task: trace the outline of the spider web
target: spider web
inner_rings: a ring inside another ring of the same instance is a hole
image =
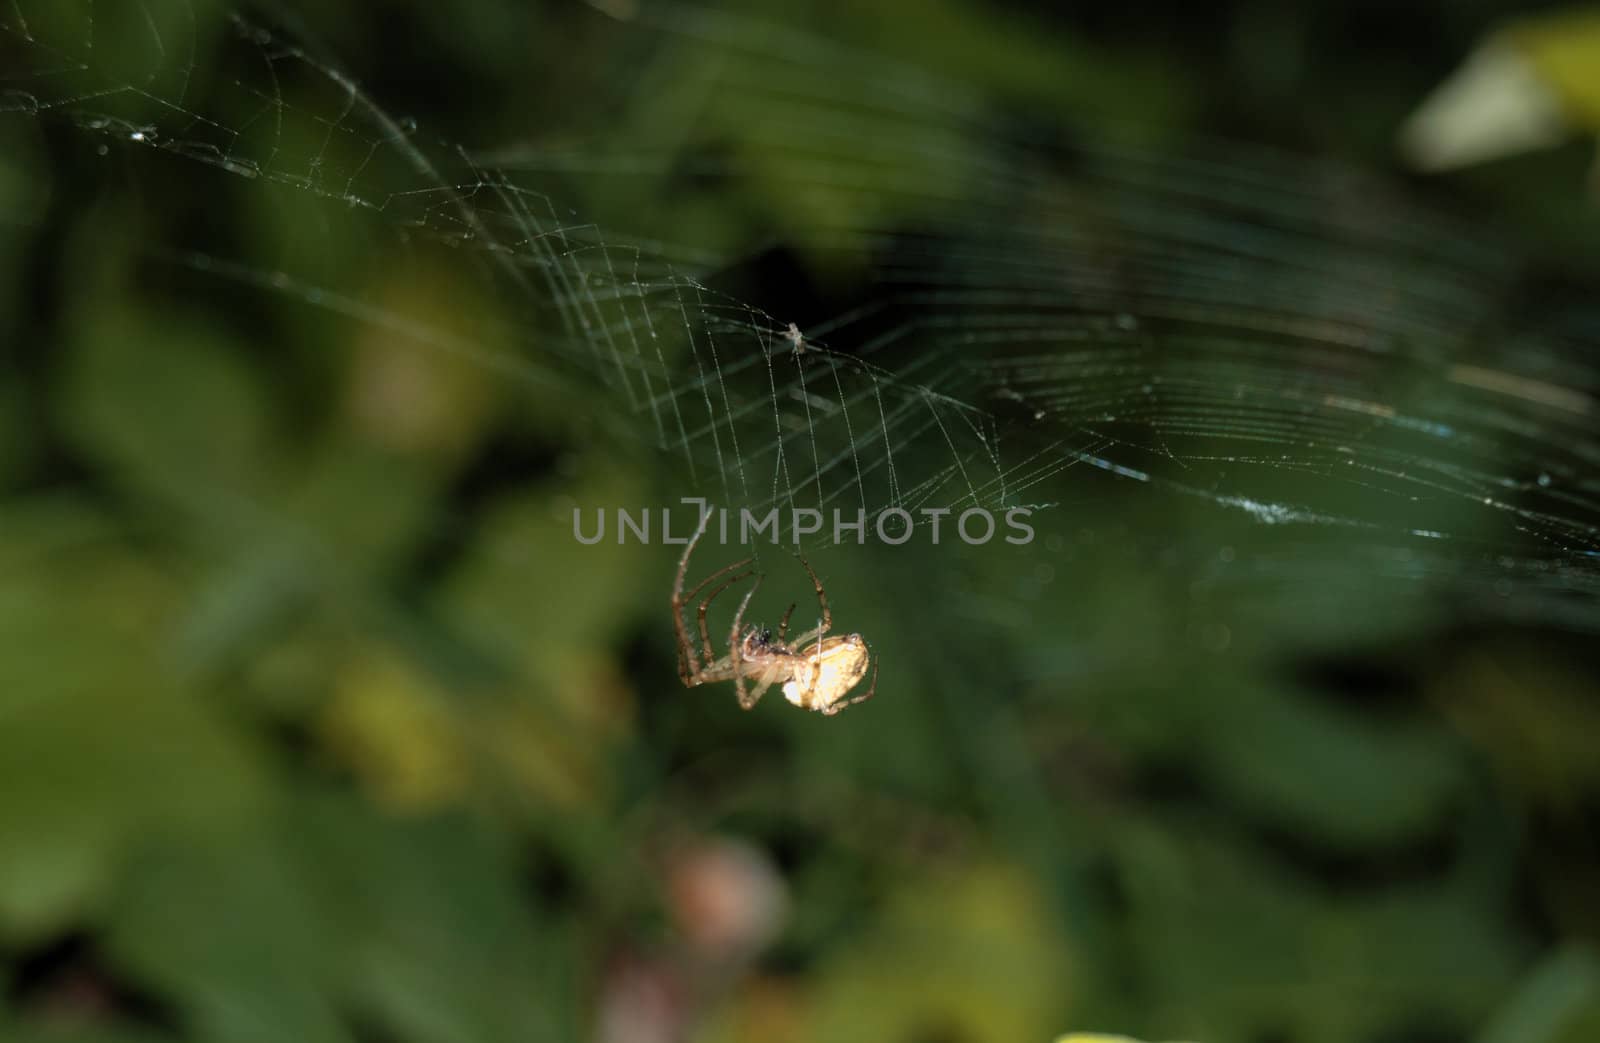
[[[1290,589],[1351,558],[1365,575],[1497,599],[1486,611],[1596,627],[1596,399],[1600,312],[1535,281],[1523,259],[1473,230],[1395,198],[1360,172],[1204,141],[1175,154],[1118,134],[1060,141],[959,84],[786,27],[693,7],[653,5],[624,21],[578,8],[586,48],[572,124],[473,149],[390,111],[302,33],[251,13],[177,4],[11,3],[0,20],[0,119],[53,136],[63,129],[127,172],[316,206],[322,219],[261,255],[235,243],[145,242],[148,255],[212,279],[407,335],[533,387],[596,395],[615,430],[681,463],[689,494],[734,507],[860,510],[1032,506],[1069,518],[1078,507],[1151,498],[1184,506],[1176,517],[1234,519],[1255,535],[1234,581]],[[478,337],[462,337],[364,293],[336,260],[350,239],[401,252],[449,251],[503,307]],[[769,220],[768,239],[755,242],[674,212],[686,197],[754,208]],[[849,272],[847,294],[771,276],[775,253],[794,271]],[[44,216],[24,207],[8,217],[26,227]]]

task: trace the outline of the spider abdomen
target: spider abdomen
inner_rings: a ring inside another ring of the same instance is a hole
[[[826,638],[795,653],[792,678],[782,685],[785,698],[794,705],[830,714],[843,707],[837,705],[843,696],[864,678],[870,664],[870,655],[865,641],[858,633]]]

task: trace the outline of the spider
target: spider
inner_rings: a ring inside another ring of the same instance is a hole
[[[795,603],[785,611],[775,635],[765,625],[744,626],[744,612],[764,577],[753,568],[753,556],[714,571],[685,594],[684,585],[690,558],[707,525],[704,518],[681,557],[671,600],[678,648],[680,677],[686,688],[733,679],[740,707],[749,711],[771,685],[780,683],[785,697],[791,704],[832,716],[875,695],[878,665],[874,661],[872,682],[865,694],[846,698],[865,676],[871,659],[865,640],[858,634],[824,637],[833,624],[823,585],[804,557],[798,558],[812,580],[822,616],[816,628],[788,641],[787,631]],[[753,576],[756,580],[738,605],[729,637],[729,654],[717,658],[709,634],[706,615],[714,599],[734,584]],[[686,608],[700,592],[721,580],[698,604],[697,615],[701,647],[697,652],[686,625]],[[747,679],[755,687],[746,689]]]

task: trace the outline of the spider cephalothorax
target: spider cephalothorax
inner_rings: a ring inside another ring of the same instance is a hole
[[[678,645],[680,678],[687,687],[733,679],[741,708],[750,709],[772,684],[781,684],[785,698],[794,705],[832,715],[875,695],[876,668],[864,639],[858,634],[827,636],[832,620],[822,583],[802,556],[799,560],[812,580],[820,611],[818,626],[788,642],[786,636],[794,604],[784,613],[776,634],[764,626],[744,627],[744,613],[761,580],[750,557],[717,570],[685,593],[683,588],[690,558],[707,525],[705,518],[684,551],[678,569],[671,602]],[[740,602],[729,636],[729,653],[718,658],[709,636],[707,613],[713,600],[732,585],[752,577],[756,580]],[[696,606],[701,648],[694,647],[685,619],[686,606],[700,593],[721,579]],[[846,697],[865,677],[870,664],[873,668],[873,683],[864,695]]]

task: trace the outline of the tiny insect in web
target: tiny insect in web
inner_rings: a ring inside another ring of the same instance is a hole
[[[810,347],[796,324],[791,321],[783,335],[784,339],[790,342],[794,356],[801,356],[809,352]]]
[[[833,623],[823,584],[803,556],[798,559],[812,581],[821,614],[816,627],[790,640],[786,635],[795,604],[786,609],[776,633],[761,625],[745,626],[744,614],[764,575],[755,570],[753,556],[716,570],[685,593],[684,586],[690,559],[707,526],[705,517],[681,557],[671,599],[681,681],[687,687],[733,680],[740,707],[750,710],[772,684],[781,684],[784,696],[791,704],[832,716],[875,695],[878,665],[860,634],[826,636]],[[718,657],[710,637],[706,615],[715,599],[732,586],[753,577],[754,581],[738,605],[728,639],[728,653]],[[706,588],[710,588],[696,608],[700,648],[695,648],[686,620],[687,609]],[[865,694],[849,696],[865,677],[871,664],[872,681]]]

